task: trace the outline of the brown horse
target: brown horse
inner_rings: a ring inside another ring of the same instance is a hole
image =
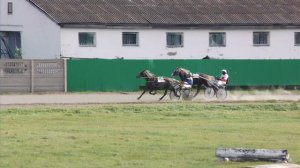
[[[212,82],[210,81],[215,81],[216,79],[215,77],[205,74],[200,73],[194,74],[192,74],[189,70],[179,67],[178,67],[173,71],[172,76],[179,76],[181,80],[181,81],[185,81],[187,78],[192,77],[193,79],[193,87],[196,87],[197,89],[196,93],[192,96],[194,97],[197,96],[201,88],[202,87],[209,88],[207,87],[212,87]]]
[[[146,85],[145,85],[143,93],[137,98],[139,100],[148,90],[150,95],[155,95],[157,90],[165,90],[164,95],[158,100],[162,100],[166,95],[169,90],[173,92],[175,96],[179,97],[181,96],[176,93],[178,93],[178,89],[180,85],[180,83],[178,80],[170,78],[162,77],[157,77],[148,70],[144,70],[139,73],[138,73],[136,77],[139,78],[143,77],[146,81]]]

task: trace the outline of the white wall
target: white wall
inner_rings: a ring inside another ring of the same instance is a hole
[[[123,57],[126,59],[201,59],[207,55],[211,57],[223,59],[300,59],[300,46],[294,46],[294,32],[300,32],[300,29],[294,30],[289,29],[277,30],[223,30],[178,30],[156,29],[88,29],[66,28],[61,28],[61,54],[66,57],[91,58],[112,58]],[[166,32],[184,32],[184,47],[180,48],[166,48]],[[78,32],[96,32],[96,47],[79,47]],[[259,47],[253,46],[253,31],[270,31],[270,46],[263,46]],[[226,47],[209,47],[209,32],[226,32]],[[128,47],[122,46],[122,32],[139,32],[139,46],[137,47],[132,46]],[[176,56],[168,56],[168,52],[176,52]]]
[[[253,32],[258,30],[180,30],[154,29],[83,29],[61,28],[54,22],[50,19],[42,12],[25,0],[0,0],[0,31],[21,31],[21,41],[23,58],[28,59],[48,59],[59,58],[60,54],[66,57],[91,58],[110,58],[123,57],[126,59],[201,59],[207,55],[211,57],[225,59],[300,59],[300,46],[294,46],[294,32],[300,32],[300,29],[262,30],[258,31],[270,31],[270,46],[259,47],[253,46]],[[184,32],[184,47],[180,48],[166,48],[166,32]],[[78,36],[78,32],[96,32],[97,40],[97,47],[79,47]],[[209,47],[209,32],[226,32],[226,47]],[[122,32],[139,32],[139,47],[132,46],[128,47],[122,46]],[[7,15],[7,2],[13,2],[13,15]],[[177,53],[176,55],[168,56],[168,52]]]
[[[21,37],[22,57],[25,59],[52,59],[60,57],[60,28],[58,25],[30,3],[25,0],[0,0],[0,31],[21,31]],[[7,2],[13,2],[13,14],[8,16],[7,12]]]

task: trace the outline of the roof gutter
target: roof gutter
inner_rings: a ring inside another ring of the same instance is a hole
[[[130,24],[126,23],[122,24],[117,24],[95,23],[59,23],[59,25],[63,28],[87,28],[108,29],[216,29],[214,30],[223,29],[275,29],[296,29],[300,28],[300,24],[149,24]]]

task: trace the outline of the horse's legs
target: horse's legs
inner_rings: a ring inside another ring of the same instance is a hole
[[[199,94],[201,86],[198,85],[197,88],[197,90],[193,97],[195,97]]]
[[[142,94],[137,98],[138,100],[145,94],[147,90],[144,90]]]
[[[149,94],[154,95],[157,93],[156,90],[153,90],[149,91]]]
[[[166,89],[163,96],[158,100],[161,100],[167,95],[168,89]]]
[[[173,92],[176,97],[180,97],[182,95],[178,94],[180,95],[176,94],[179,92],[177,91],[181,92],[179,90],[175,89],[172,89],[171,92]]]

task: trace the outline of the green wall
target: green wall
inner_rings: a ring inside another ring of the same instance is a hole
[[[149,70],[158,76],[165,76],[170,77],[172,71],[179,66],[190,70],[194,73],[199,72],[209,74],[213,76],[219,76],[220,70],[226,68],[230,76],[229,81],[229,85],[234,86],[260,86],[277,85],[281,86],[288,85],[300,85],[300,60],[126,60],[116,59],[112,60],[104,59],[71,59],[67,61],[67,79],[68,91],[137,91],[139,86],[144,84],[144,79],[136,79],[137,73],[145,69]]]

